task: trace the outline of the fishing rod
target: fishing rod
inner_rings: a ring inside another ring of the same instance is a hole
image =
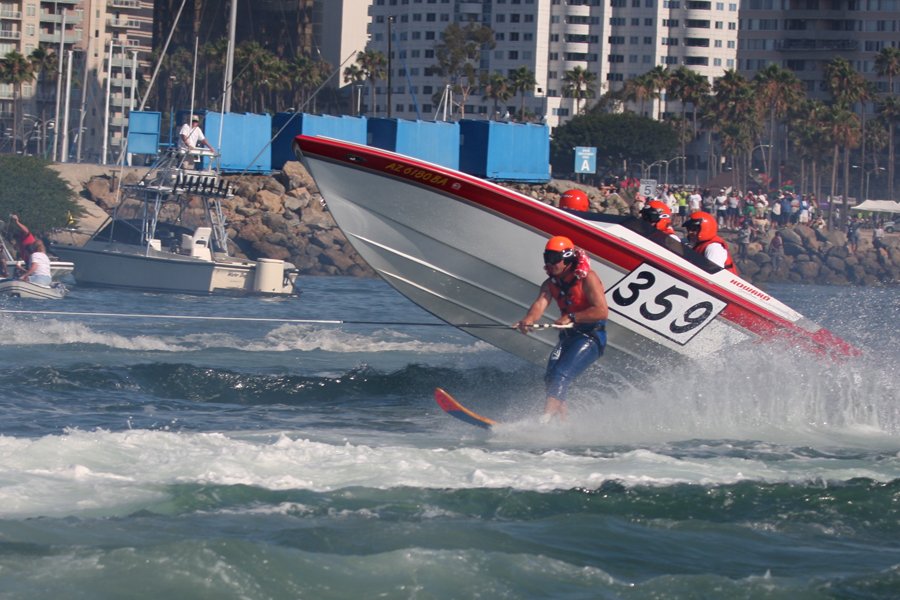
[[[391,326],[433,326],[444,327],[449,326],[466,329],[515,329],[514,325],[495,323],[456,323],[434,322],[394,321],[364,320],[318,319],[292,319],[257,317],[236,317],[192,315],[172,315],[128,313],[60,311],[37,311],[0,309],[0,314],[8,314],[56,316],[104,317],[158,319],[212,321],[253,322],[267,322],[320,325],[368,325]],[[571,328],[572,324],[559,325],[552,323],[538,323],[530,326],[531,329],[560,329]]]

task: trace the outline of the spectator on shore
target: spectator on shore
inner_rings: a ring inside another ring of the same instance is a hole
[[[772,258],[773,270],[777,271],[780,270],[784,257],[784,244],[781,232],[776,230],[773,237],[770,241],[768,250],[771,260]]]
[[[860,224],[857,218],[853,216],[847,226],[847,237],[849,250],[853,254],[857,253],[860,237],[860,231],[859,233]]]

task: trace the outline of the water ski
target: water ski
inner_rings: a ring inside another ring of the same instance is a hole
[[[466,423],[486,429],[490,429],[498,422],[483,416],[479,415],[463,406],[448,393],[444,390],[436,387],[434,395],[436,402],[444,412]]]

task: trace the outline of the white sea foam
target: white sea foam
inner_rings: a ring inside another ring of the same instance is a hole
[[[2,320],[5,334],[0,340],[0,346],[11,346],[83,344],[95,345],[124,350],[180,353],[219,348],[238,348],[245,352],[304,352],[321,351],[333,353],[409,352],[423,354],[470,354],[496,350],[489,344],[454,333],[447,341],[423,341],[403,331],[386,328],[371,330],[346,329],[333,325],[308,325],[286,324],[277,326],[262,334],[256,333],[256,338],[218,332],[210,325],[210,332],[142,335],[127,336],[110,332],[102,328],[75,321],[51,319],[34,320],[7,317]]]
[[[123,515],[165,503],[167,486],[177,484],[246,485],[275,490],[300,489],[323,492],[356,486],[384,489],[402,486],[433,488],[509,488],[539,491],[596,487],[613,479],[626,485],[725,484],[746,480],[769,482],[807,481],[814,479],[843,481],[862,476],[885,482],[900,477],[900,457],[862,463],[800,456],[772,460],[712,454],[677,458],[659,450],[635,449],[592,455],[584,452],[544,451],[483,447],[437,448],[402,445],[372,446],[349,443],[328,443],[281,434],[230,436],[219,433],[181,433],[137,430],[124,432],[78,431],[35,439],[0,437],[0,517]]]

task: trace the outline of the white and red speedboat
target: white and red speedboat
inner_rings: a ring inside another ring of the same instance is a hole
[[[295,152],[312,175],[335,220],[353,246],[381,277],[412,301],[442,319],[498,347],[536,363],[544,363],[557,335],[551,330],[537,330],[527,337],[510,328],[467,327],[463,324],[511,324],[521,318],[534,299],[545,276],[540,259],[548,237],[566,235],[589,254],[592,266],[606,287],[610,311],[607,354],[625,353],[620,358],[659,359],[674,355],[700,359],[745,342],[779,339],[821,354],[854,355],[858,350],[740,277],[709,263],[706,259],[635,218],[589,213],[572,214],[479,178],[388,151],[332,139],[300,135],[294,141]]]

